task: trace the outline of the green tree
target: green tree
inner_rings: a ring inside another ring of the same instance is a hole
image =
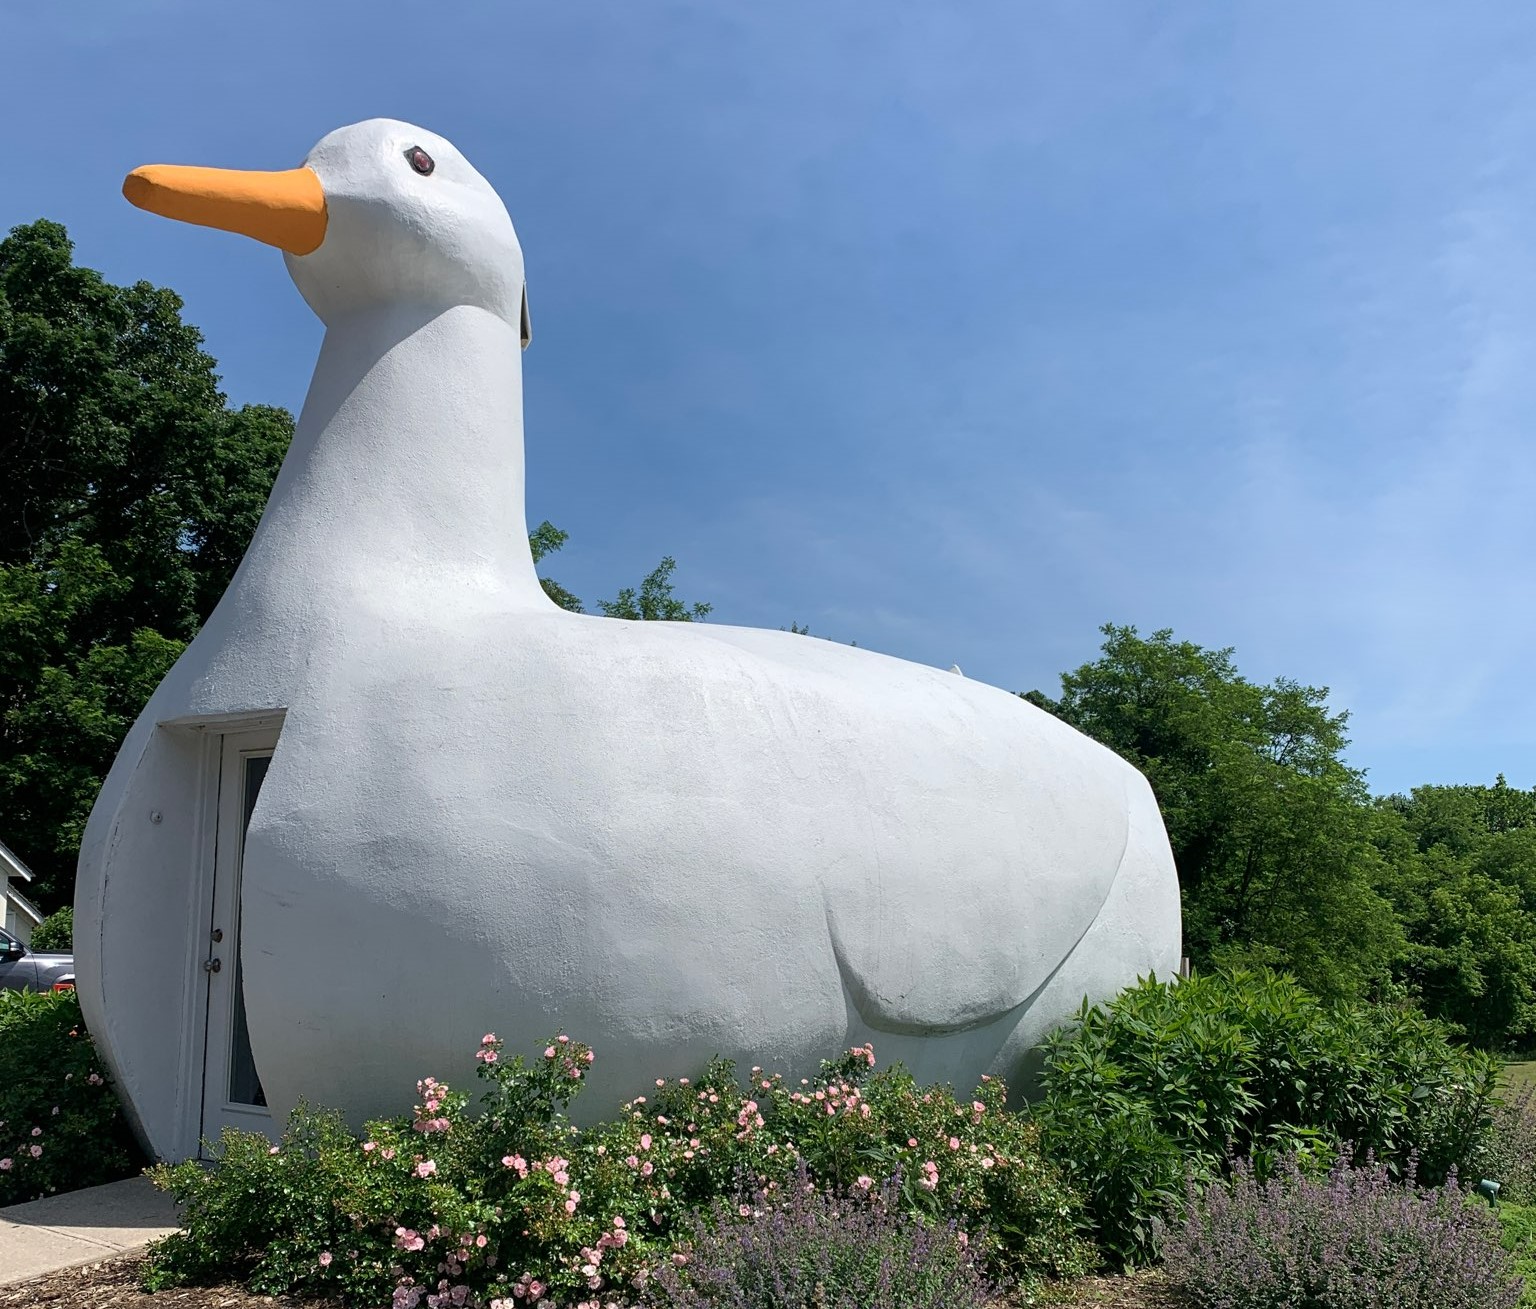
[[[64,906],[42,920],[33,930],[29,944],[31,949],[38,951],[53,951],[70,952],[73,948],[73,906]]]
[[[1400,929],[1378,885],[1388,870],[1373,839],[1374,820],[1362,774],[1343,763],[1347,715],[1328,710],[1325,691],[1282,678],[1265,687],[1240,676],[1229,649],[1208,650],[1161,630],[1143,639],[1134,627],[1106,626],[1101,658],[1062,676],[1062,696],[1054,701],[1035,690],[1024,697],[1118,752],[1147,775],[1161,807],[1180,877],[1187,951],[1198,964],[1265,964],[1285,968],[1322,995],[1359,997],[1385,978],[1402,945]]]
[[[75,264],[66,231],[56,223],[40,221],[14,229],[0,244],[0,430],[8,473],[0,483],[0,831],[39,876],[34,888],[45,908],[69,897],[80,830],[119,742],[149,694],[222,593],[251,535],[293,430],[288,413],[264,406],[228,407],[199,333],[180,319],[181,301],[172,292],[143,282],[122,288]]]
[[[638,592],[633,588],[623,588],[613,601],[598,602],[605,616],[629,620],[702,621],[712,609],[712,604],[694,603],[691,607],[672,596],[671,575],[676,566],[672,557],[667,556],[642,582]]]
[[[788,631],[793,634],[802,635],[814,635],[810,632],[809,625],[801,626],[793,620],[788,628],[781,627],[777,630]],[[851,640],[847,643],[852,647],[857,648],[857,642]],[[832,640],[832,638],[817,636],[815,639]]]
[[[1502,773],[1492,786],[1470,785],[1430,785],[1414,788],[1409,796],[1388,796],[1379,803],[1401,815],[1419,850],[1426,851],[1436,846],[1443,846],[1460,855],[1485,846],[1489,837],[1521,832],[1536,832],[1536,790],[1526,792],[1510,787]]]
[[[674,597],[671,576],[676,567],[674,559],[668,555],[642,582],[638,592],[633,588],[622,589],[614,600],[598,602],[604,616],[629,620],[702,621],[713,608],[709,603],[694,603],[691,607]],[[561,548],[570,535],[545,520],[528,536],[535,565]],[[554,602],[570,612],[585,613],[581,600],[552,579],[541,576],[540,582],[545,592]]]
[[[530,548],[535,565],[562,547],[568,538],[568,534],[552,525],[548,520],[544,520],[529,536]],[[584,609],[581,600],[552,579],[541,576],[540,583],[545,592],[556,604],[570,612],[583,613]]]
[[[1378,801],[1378,847],[1394,874],[1384,885],[1405,931],[1406,945],[1394,971],[1428,1013],[1457,1026],[1470,1041],[1489,1049],[1515,1049],[1536,1040],[1536,793],[1511,788],[1501,774],[1493,786],[1425,786]]]

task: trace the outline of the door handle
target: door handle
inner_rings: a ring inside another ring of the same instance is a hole
[[[221,960],[216,957],[204,961],[202,966],[205,972],[216,973],[221,970]]]

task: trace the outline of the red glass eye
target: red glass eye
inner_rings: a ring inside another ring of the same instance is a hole
[[[405,157],[415,172],[424,176],[429,175],[434,171],[435,163],[429,154],[419,146],[410,148],[405,151]]]

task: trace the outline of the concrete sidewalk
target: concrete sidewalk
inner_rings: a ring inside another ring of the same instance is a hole
[[[155,1188],[147,1178],[140,1176],[0,1209],[0,1285],[21,1281],[73,1265],[91,1263],[134,1252],[178,1228],[176,1206],[170,1195]]]

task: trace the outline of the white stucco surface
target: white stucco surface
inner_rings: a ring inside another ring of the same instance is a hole
[[[804,1076],[836,1052],[871,1039],[882,1062],[903,1058],[920,1078],[971,1086],[982,1072],[1013,1075],[1024,1052],[1088,996],[1104,998],[1150,970],[1171,977],[1180,962],[1179,896],[1167,840],[1147,782],[1115,755],[1014,695],[952,673],[790,633],[702,624],[629,622],[562,612],[537,585],[524,514],[521,360],[523,261],[508,215],[491,187],[441,137],[378,119],[332,133],[308,157],[326,193],[325,241],[287,267],[328,330],[298,429],[262,522],[229,591],[130,732],[93,812],[81,852],[76,909],[77,984],[88,1020],[149,1144],[164,1156],[184,1153],[187,1098],[200,1095],[187,1053],[207,923],[164,907],[201,904],[205,751],[187,724],[281,711],[283,728],[246,839],[242,941],[251,1048],[275,1115],[302,1097],[362,1117],[401,1111],[421,1075],[467,1082],[478,1037],[492,1030],[527,1051],[561,1028],[598,1052],[576,1118],[603,1117],[658,1077],[692,1073],[714,1053]],[[416,145],[437,164],[423,177],[403,157]]]

